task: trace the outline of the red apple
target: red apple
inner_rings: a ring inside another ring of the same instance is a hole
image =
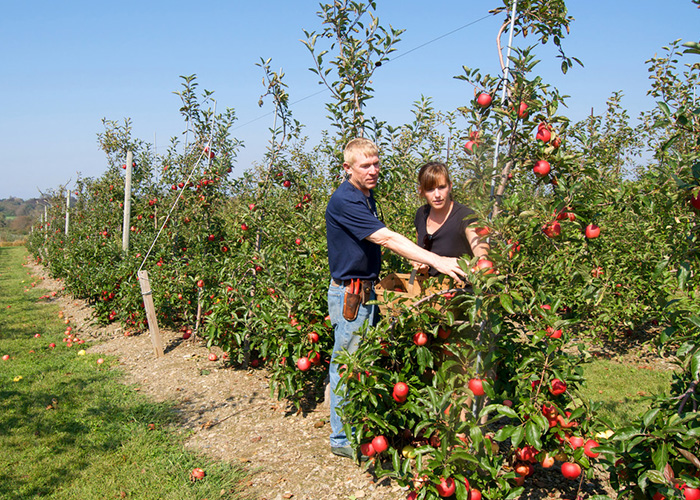
[[[451,329],[440,326],[437,331],[437,335],[440,339],[445,340],[449,338],[451,334]]]
[[[291,186],[291,182],[289,180],[285,180],[283,183],[283,185],[285,188],[289,188]]]
[[[7,354],[6,354],[2,356],[2,360],[6,361],[10,359],[10,356]]]
[[[465,143],[464,148],[467,151],[471,153],[474,153],[473,147],[479,145],[474,141],[470,140]]]
[[[208,356],[209,361],[216,361],[218,360],[218,356],[215,353],[211,352]]]
[[[598,457],[600,453],[592,451],[592,448],[596,448],[596,447],[600,446],[599,443],[594,440],[590,439],[585,442],[584,447],[584,453],[589,457],[593,458],[597,458]]]
[[[446,478],[440,478],[440,483],[436,487],[438,494],[442,497],[449,497],[453,495],[456,491],[456,487],[454,479],[450,478],[444,479]]]
[[[547,336],[550,338],[556,339],[561,338],[562,334],[562,330],[560,329],[555,330],[550,326],[546,327]]]
[[[55,348],[56,346],[56,344],[54,343],[50,343],[49,346],[51,348]]]
[[[549,174],[551,170],[550,163],[545,160],[540,160],[535,163],[533,168],[533,172],[539,177],[543,177]]]
[[[686,500],[700,500],[700,489],[689,487],[685,484],[681,484],[680,488],[683,493]]]
[[[582,437],[578,436],[570,436],[568,440],[570,444],[574,450],[583,446],[584,446],[584,440]]]
[[[362,455],[369,457],[371,457],[376,454],[376,452],[371,442],[369,443],[364,443],[360,445],[360,451]]]
[[[297,246],[301,245],[302,241],[300,238],[296,238],[298,239],[295,239],[295,243]]]
[[[481,92],[478,96],[477,99],[477,104],[483,108],[485,108],[489,106],[492,102],[492,98],[490,94]]]
[[[565,382],[559,379],[555,378],[551,382],[549,390],[550,393],[555,396],[563,394],[567,390],[567,386]]]
[[[548,143],[551,138],[551,132],[546,128],[544,127],[539,129],[536,135],[536,140],[543,141],[541,142]]]
[[[691,194],[690,202],[692,206],[696,209],[700,210],[700,191],[698,191],[694,196]]]
[[[519,475],[523,477],[527,477],[531,476],[534,472],[534,468],[532,464],[526,463],[522,463],[522,462],[517,464],[515,468],[515,472]]]
[[[554,221],[547,224],[543,227],[543,233],[550,238],[555,238],[561,234],[561,226],[558,222]]]
[[[428,337],[426,333],[421,331],[418,332],[413,335],[413,341],[416,345],[421,346],[422,346],[426,345],[428,341]]]
[[[399,382],[394,385],[393,392],[394,399],[398,402],[404,402],[407,398],[409,391],[409,386],[403,382]]]
[[[99,358],[98,360],[97,358],[97,364],[101,364],[105,361],[104,360],[103,358]]]
[[[482,496],[480,490],[476,489],[471,489],[468,500],[482,500]]]
[[[309,332],[307,336],[308,340],[312,343],[318,343],[320,339],[318,333],[314,332]]]
[[[586,238],[592,239],[597,238],[600,234],[600,227],[594,224],[589,224],[585,229],[585,234]]]
[[[581,468],[578,464],[570,462],[564,462],[561,467],[561,470],[564,477],[568,479],[574,479],[578,477],[581,473]]]
[[[311,364],[310,360],[306,357],[301,357],[297,362],[297,367],[302,371],[306,371],[310,369],[311,365]]]
[[[472,270],[473,272],[482,271],[482,273],[486,275],[494,273],[493,264],[490,260],[483,258],[478,260],[476,266]]]
[[[529,445],[526,445],[522,447],[517,449],[515,454],[517,459],[523,462],[532,462],[536,461],[536,455],[538,452],[534,447]]]
[[[474,378],[469,380],[468,385],[469,388],[475,396],[482,396],[486,393],[483,388],[483,379]]]
[[[556,417],[558,413],[557,408],[553,405],[549,406],[551,405],[544,404],[542,407],[542,414],[547,418],[556,418]]]
[[[197,281],[197,285],[199,288],[203,288],[204,286],[204,280],[201,280],[201,279]]]
[[[195,468],[191,471],[190,478],[193,481],[202,480],[205,476],[205,472],[200,468]]]
[[[246,223],[242,223],[241,226],[241,230],[243,231],[247,231],[249,228]]]
[[[521,118],[526,119],[528,115],[528,105],[524,102],[520,102],[517,114],[519,118]]]
[[[310,351],[308,355],[309,360],[312,364],[316,366],[320,365],[321,361],[321,357],[320,353],[316,352]]]
[[[541,463],[540,461],[542,467],[545,468],[551,468],[554,464],[555,460],[554,457],[550,456],[549,454],[545,454],[544,458],[542,458]]]
[[[373,438],[371,444],[374,449],[376,453],[382,453],[388,449],[388,443],[386,438],[382,435]]]

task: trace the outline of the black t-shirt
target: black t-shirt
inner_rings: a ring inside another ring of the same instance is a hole
[[[473,222],[476,218],[473,210],[455,201],[452,210],[443,225],[429,237],[431,241],[430,251],[442,256],[453,257],[461,257],[465,254],[473,258],[473,253],[465,232],[467,226]],[[427,234],[426,224],[430,209],[430,205],[426,204],[417,210],[414,222],[417,233],[417,244],[425,249],[424,241]],[[438,271],[431,267],[428,273],[432,276],[439,275]]]
[[[330,199],[325,213],[329,264],[331,276],[338,280],[346,280],[355,278],[366,279],[377,279],[381,269],[381,247],[365,238],[378,230],[384,228],[385,224],[378,219],[376,211],[376,205],[371,190],[369,198],[348,181],[344,181],[333,194]]]

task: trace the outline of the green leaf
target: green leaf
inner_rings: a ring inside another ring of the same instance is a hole
[[[660,446],[652,452],[652,459],[657,470],[662,471],[665,467],[668,462],[668,443],[662,442]]]
[[[645,473],[649,480],[654,483],[659,484],[664,484],[667,482],[662,472],[661,472],[657,470],[649,470],[645,472]]]
[[[540,437],[541,435],[541,429],[534,421],[530,420],[525,424],[525,429],[527,438],[527,442],[531,444],[538,449],[542,449],[542,445]]]
[[[670,110],[668,106],[665,102],[658,102],[657,105],[666,116],[670,118],[671,114]]]
[[[617,430],[613,436],[614,441],[629,441],[632,437],[641,435],[642,433],[640,429],[632,428],[622,428],[624,429]]]
[[[494,439],[499,442],[502,442],[511,437],[517,428],[513,426],[505,426],[497,431],[494,436]]]
[[[516,499],[520,497],[524,491],[524,487],[520,486],[510,491],[510,492],[506,498],[506,500]]]
[[[669,261],[670,260],[666,259],[661,261],[656,265],[654,272],[652,276],[653,279],[658,279],[658,278],[663,271],[669,264]]]
[[[537,413],[531,416],[531,421],[535,422],[539,427],[541,432],[542,433],[546,432],[549,428],[549,424],[546,418],[541,413]],[[577,417],[573,417],[571,418],[575,418]]]
[[[507,406],[503,405],[494,405],[499,415],[515,419],[519,419],[519,417],[517,413],[511,408]]]
[[[688,320],[689,321],[699,328],[700,328],[700,317],[698,316],[691,316],[687,318]]]
[[[513,447],[518,447],[524,436],[525,432],[525,428],[521,426],[519,426],[514,429],[510,437],[511,437],[511,443]]]
[[[650,410],[645,413],[642,420],[643,422],[644,427],[649,427],[650,423],[654,421],[660,410],[659,408],[655,408]]]
[[[690,369],[692,376],[694,380],[698,380],[700,377],[700,350],[696,350],[691,357],[690,365]]]
[[[511,296],[505,292],[501,294],[500,293],[499,298],[502,307],[510,314],[514,314],[515,312],[513,309]]]

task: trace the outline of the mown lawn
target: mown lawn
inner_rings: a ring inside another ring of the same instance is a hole
[[[113,359],[97,364],[98,355],[79,353],[85,345],[68,347],[63,341],[66,325],[59,319],[57,307],[41,297],[44,292],[31,286],[36,280],[23,265],[28,254],[24,247],[0,247],[0,357],[10,356],[0,362],[0,498],[18,500],[38,498],[86,500],[116,498],[151,499],[243,499],[240,487],[245,473],[229,464],[213,461],[183,449],[184,435],[176,424],[171,404],[155,403],[120,382],[120,371],[112,369]],[[207,472],[204,480],[191,482],[190,473],[195,466]]]

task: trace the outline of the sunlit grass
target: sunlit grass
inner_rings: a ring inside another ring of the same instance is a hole
[[[663,366],[655,366],[647,364],[640,364],[622,363],[614,360],[596,359],[584,367],[586,386],[582,391],[585,397],[603,403],[599,414],[618,426],[626,425],[643,413],[649,408],[649,397],[656,395],[668,393],[672,372]]]
[[[78,354],[82,346],[68,347],[62,340],[65,327],[58,318],[58,308],[39,298],[46,292],[31,286],[35,280],[22,265],[27,251],[20,247],[2,247],[0,251],[0,356],[9,355],[9,360],[0,360],[0,437],[1,463],[0,499],[50,498],[79,500],[114,498],[163,499],[241,498],[238,486],[244,473],[228,464],[213,461],[185,450],[183,444],[184,435],[179,433],[170,403],[155,403],[120,382],[121,372],[111,369],[110,359],[99,365],[95,354]],[[195,466],[208,472],[204,480],[192,482],[188,475]]]

